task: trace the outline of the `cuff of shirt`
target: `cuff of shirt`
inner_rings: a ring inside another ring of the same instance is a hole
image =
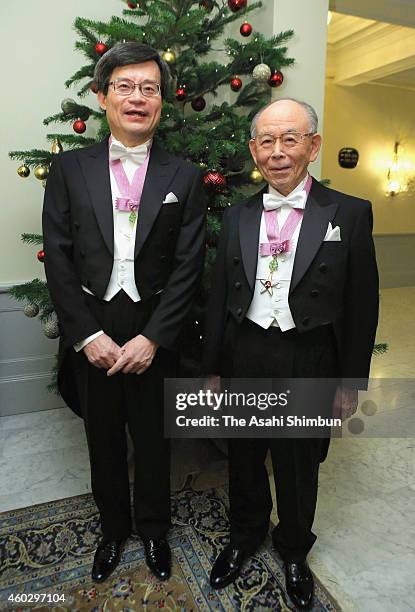
[[[74,344],[73,346],[76,352],[80,352],[85,346],[104,333],[103,329],[89,336],[83,340],[79,342]]]

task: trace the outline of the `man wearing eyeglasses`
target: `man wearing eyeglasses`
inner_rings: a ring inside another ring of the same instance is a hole
[[[102,536],[95,555],[91,577],[98,582],[105,580],[118,564],[124,544],[132,530],[126,435],[127,424],[134,448],[134,526],[144,543],[147,564],[157,579],[166,580],[171,574],[171,556],[166,534],[170,526],[170,449],[163,427],[163,378],[174,375],[178,336],[189,311],[203,268],[205,203],[201,171],[190,164],[163,151],[154,137],[160,118],[163,98],[169,85],[169,69],[152,47],[134,42],[117,43],[97,63],[94,77],[100,107],[105,111],[111,135],[102,142],[93,146],[63,153],[54,158],[46,187],[43,217],[46,276],[61,330],[58,381],[61,394],[70,407],[84,418],[91,465],[92,492],[100,513]]]
[[[317,115],[309,104],[291,99],[282,99],[270,104],[257,114],[252,123],[250,146],[252,157],[267,183],[264,189],[243,203],[225,211],[219,244],[206,332],[205,372],[209,375],[239,378],[298,379],[343,379],[345,383],[330,391],[327,405],[336,417],[347,418],[357,409],[357,390],[368,376],[378,317],[378,279],[372,235],[372,215],[370,202],[327,189],[309,175],[308,166],[319,154],[322,139],[317,133]],[[267,534],[272,506],[268,475],[264,464],[268,448],[272,458],[279,521],[272,534],[273,544],[285,563],[286,589],[294,605],[303,610],[313,605],[313,577],[305,558],[316,539],[312,529],[316,505],[319,463],[326,458],[329,439],[320,437],[276,437],[272,439],[229,439],[230,543],[218,556],[211,573],[212,588],[222,588],[237,579],[245,560],[257,550]]]

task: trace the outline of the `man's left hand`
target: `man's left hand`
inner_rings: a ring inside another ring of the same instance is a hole
[[[352,416],[356,412],[358,405],[358,390],[350,388],[343,386],[338,386],[336,392],[333,404],[333,416],[336,418],[341,418],[342,421]]]
[[[111,376],[120,371],[126,374],[130,373],[141,374],[146,371],[152,362],[159,345],[142,335],[138,335],[130,340],[121,347],[121,355],[112,367],[112,368],[108,370],[107,375]]]

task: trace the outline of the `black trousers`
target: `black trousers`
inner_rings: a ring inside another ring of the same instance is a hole
[[[163,377],[175,375],[175,357],[170,353],[159,347],[151,366],[142,374],[124,374],[120,372],[111,377],[107,377],[106,370],[97,368],[90,364],[83,352],[73,354],[73,364],[81,400],[90,458],[92,487],[93,495],[100,513],[102,531],[105,538],[127,538],[132,529],[130,494],[127,459],[126,425],[132,439],[134,450],[134,514],[136,530],[141,535],[157,539],[163,537],[170,526],[170,453],[169,440],[164,438],[163,408]],[[104,331],[120,346],[141,332],[156,305],[155,301],[134,303],[122,290],[108,303],[88,295],[88,304]]]
[[[272,439],[229,439],[229,470],[231,543],[252,552],[261,544],[268,531],[272,502],[265,460],[269,448],[273,466],[279,522],[272,534],[274,544],[284,561],[303,561],[317,538],[312,531],[317,498],[319,464],[327,452],[329,440],[322,438],[276,438]],[[335,378],[338,373],[338,361],[335,342],[331,327],[325,326],[300,335],[295,329],[283,333],[278,327],[266,330],[247,319],[237,329],[232,355],[228,357],[233,360],[232,374],[236,378],[281,378],[290,377],[313,378]]]

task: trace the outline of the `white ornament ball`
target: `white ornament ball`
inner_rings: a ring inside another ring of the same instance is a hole
[[[23,311],[26,316],[31,318],[36,317],[39,313],[39,307],[34,303],[29,303],[24,306]]]
[[[261,63],[256,66],[255,67],[252,74],[253,78],[258,81],[268,81],[271,75],[271,70],[269,66],[265,64]]]

